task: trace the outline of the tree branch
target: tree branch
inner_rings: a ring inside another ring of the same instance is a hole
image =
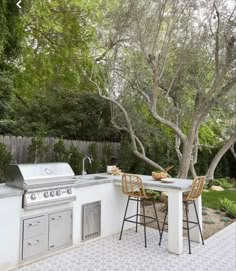
[[[235,144],[236,140],[236,132],[233,133],[230,138],[226,141],[222,147],[215,156],[210,165],[206,174],[206,181],[208,181],[214,179],[214,173],[217,166],[220,161],[224,155],[233,144]]]
[[[231,145],[230,150],[234,158],[236,159],[236,153],[234,147],[235,143]]]
[[[220,21],[220,14],[217,7],[215,1],[214,3],[214,7],[216,12],[217,22],[217,26],[215,36],[215,72],[216,80],[218,80],[219,76],[219,37]]]

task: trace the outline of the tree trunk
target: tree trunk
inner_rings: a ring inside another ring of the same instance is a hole
[[[215,156],[210,165],[206,174],[206,180],[207,182],[214,179],[214,173],[217,166],[220,161],[224,155],[228,150],[236,141],[236,131],[225,143]]]
[[[189,170],[191,158],[192,152],[192,146],[191,141],[190,143],[187,137],[183,144],[182,158],[181,158],[179,167],[178,176],[180,178],[187,178]]]
[[[230,148],[231,153],[236,160],[236,154],[234,146],[235,143],[233,144],[232,145]]]
[[[187,178],[192,158],[193,147],[194,141],[197,135],[199,126],[198,124],[198,120],[197,116],[194,116],[192,123],[192,125],[187,137],[184,141],[183,144],[182,158],[181,158],[179,167],[178,176],[180,178]]]

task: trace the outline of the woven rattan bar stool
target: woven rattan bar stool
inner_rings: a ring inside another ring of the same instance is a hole
[[[182,221],[187,223],[187,227],[183,227],[183,229],[187,230],[188,238],[189,255],[190,253],[191,255],[190,236],[190,230],[195,227],[198,226],[200,233],[202,241],[203,246],[204,242],[202,232],[199,221],[199,219],[196,206],[195,201],[201,195],[204,185],[205,180],[205,176],[199,176],[195,178],[194,179],[192,185],[188,194],[183,196],[183,202],[185,207],[186,215],[186,220]],[[189,206],[190,204],[194,204],[194,208],[196,216],[197,222],[193,221],[189,221],[188,216],[189,210]],[[168,206],[167,206],[162,227],[159,244],[160,246],[161,244],[164,228],[164,226],[167,225],[166,220],[167,215],[168,211]],[[190,228],[189,224],[193,224],[194,225]]]
[[[144,235],[145,247],[147,247],[146,232],[146,225],[154,221],[158,222],[157,223],[158,230],[161,235],[160,230],[159,221],[157,215],[154,198],[155,194],[151,193],[147,193],[144,188],[141,178],[139,176],[128,174],[123,174],[122,177],[122,192],[128,196],[128,198],[125,211],[121,230],[119,239],[120,241],[122,236],[124,224],[126,222],[136,223],[136,233],[137,231],[138,224],[145,226],[144,227]],[[148,200],[152,200],[154,210],[155,214],[155,219],[154,217],[146,216],[145,213],[145,201]],[[132,201],[136,201],[137,202],[136,213],[137,214],[127,217],[127,212],[130,200]],[[143,214],[139,214],[139,203],[142,203],[143,209]],[[138,217],[143,217],[143,222],[139,221]],[[147,223],[146,218],[150,219]],[[135,217],[135,221],[131,219]]]

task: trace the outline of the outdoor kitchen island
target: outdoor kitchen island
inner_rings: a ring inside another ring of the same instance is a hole
[[[0,213],[1,217],[0,232],[0,270],[3,271],[11,270],[27,263],[32,262],[62,251],[68,249],[82,245],[84,242],[88,242],[120,232],[121,225],[127,200],[127,196],[123,195],[121,187],[121,176],[113,176],[105,174],[92,174],[81,176],[76,176],[75,189],[76,200],[69,203],[59,204],[55,206],[44,207],[36,210],[25,210],[21,208],[22,192],[19,190],[0,185]],[[26,261],[22,261],[21,256],[22,221],[26,218],[36,216],[47,216],[49,213],[72,210],[72,214],[73,218],[72,223],[72,244],[37,256],[30,258]],[[156,182],[149,176],[141,176],[145,187],[161,191],[167,191],[169,195],[169,211],[168,250],[173,253],[177,254],[181,254],[183,245],[182,234],[182,192],[188,190],[191,184],[191,180],[177,180],[173,184]],[[194,228],[191,233],[192,240],[199,241],[198,231],[194,232]],[[133,214],[136,210],[135,204],[128,210]],[[126,229],[134,226],[132,223],[126,223]],[[201,210],[201,199],[197,203],[197,208]],[[157,237],[157,249],[158,247],[158,235]],[[121,241],[125,242],[125,239]]]

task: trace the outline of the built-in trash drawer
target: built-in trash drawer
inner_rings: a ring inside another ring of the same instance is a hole
[[[23,243],[23,249],[22,260],[24,260],[32,257],[38,255],[45,253],[47,250],[47,235],[40,235],[42,236],[38,236],[24,240]]]
[[[84,241],[98,237],[101,235],[101,201],[98,201],[94,202],[82,205],[82,241]]]
[[[23,239],[27,239],[35,236],[44,235],[46,234],[47,236],[47,217],[43,215],[44,216],[33,217],[35,218],[25,219],[23,222]]]
[[[69,245],[72,243],[72,210],[66,210],[66,211],[54,213],[49,215],[49,250],[52,250],[61,247]]]

